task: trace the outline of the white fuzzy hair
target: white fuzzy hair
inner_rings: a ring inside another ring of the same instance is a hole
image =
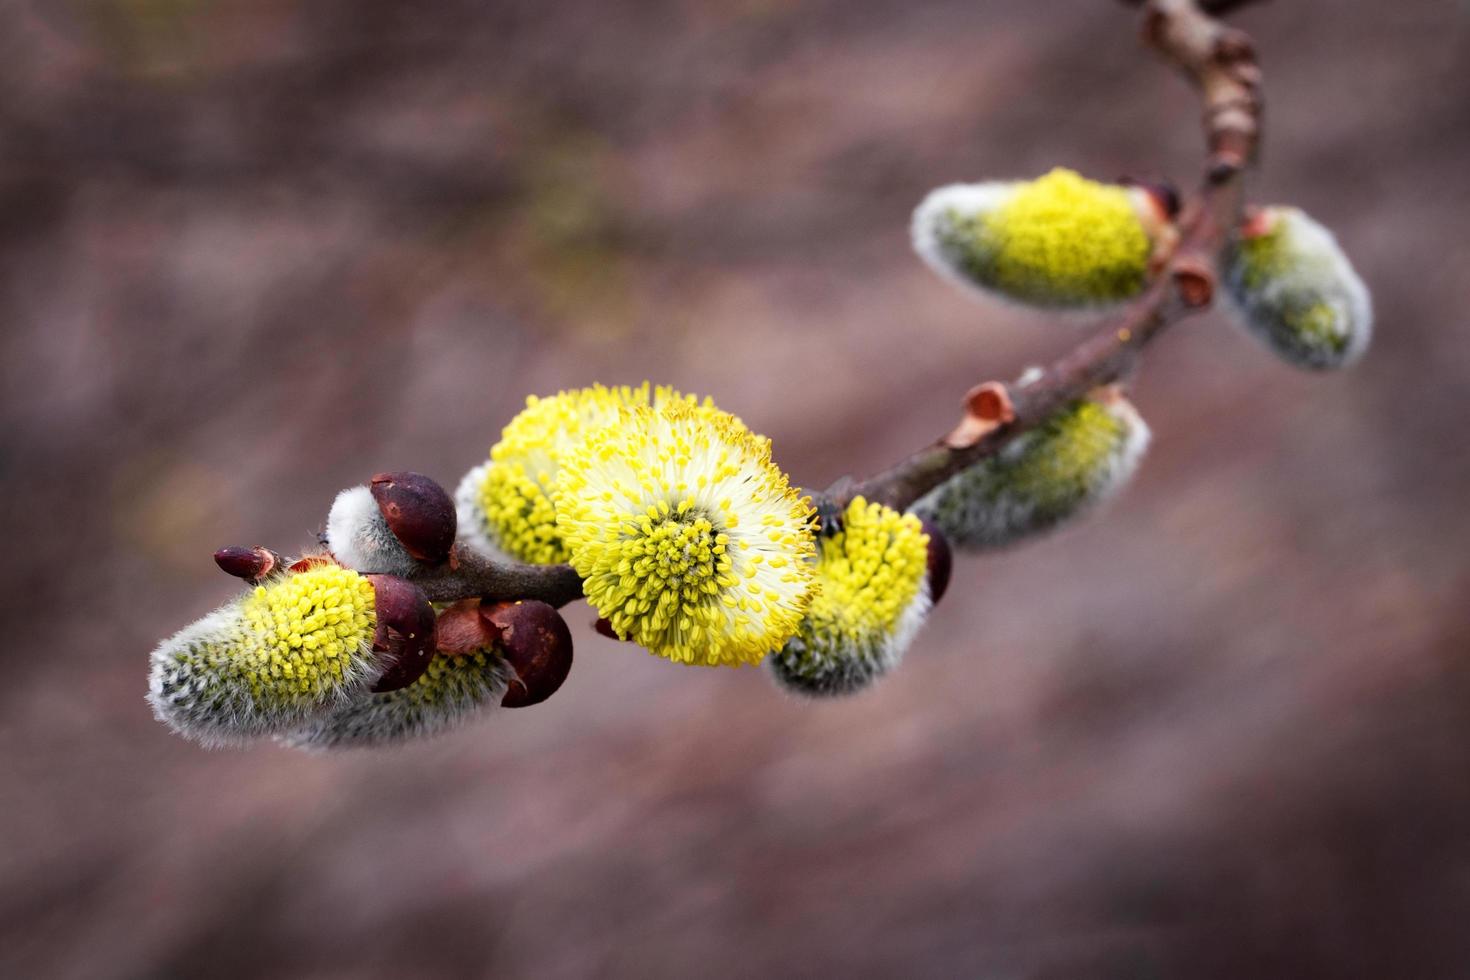
[[[368,486],[360,485],[343,490],[337,495],[329,512],[326,527],[327,546],[337,560],[346,567],[362,573],[377,573],[410,576],[422,565],[410,555],[390,529]]]
[[[500,561],[519,561],[506,553],[490,535],[486,516],[479,502],[480,490],[493,463],[486,461],[465,474],[457,486],[454,496],[457,516],[457,541],[464,547],[481,556]]]
[[[940,187],[930,192],[915,209],[910,226],[912,246],[921,259],[937,274],[974,295],[991,299],[1004,298],[999,292],[983,287],[961,269],[946,252],[939,231],[949,212],[954,211],[973,215],[991,211],[1000,206],[1020,183],[1012,181],[994,181],[979,183],[957,183]]]

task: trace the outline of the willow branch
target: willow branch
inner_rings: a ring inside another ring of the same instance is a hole
[[[569,565],[534,565],[492,560],[463,548],[456,548],[450,562],[429,568],[410,577],[434,602],[449,602],[478,596],[493,600],[536,599],[558,608],[582,597],[582,580]]]
[[[495,601],[536,599],[558,608],[582,596],[582,581],[569,565],[532,565],[492,559],[456,546],[445,563],[425,564],[406,576],[422,589],[430,601],[447,603],[474,597]],[[284,557],[266,547],[223,547],[213,557],[223,572],[253,584],[259,584],[283,569],[298,570],[322,559],[320,553],[299,558]]]
[[[965,415],[952,432],[884,472],[859,483],[848,478],[816,497],[820,509],[840,508],[858,494],[902,510],[956,473],[1001,450],[1006,443],[1094,389],[1125,379],[1133,372],[1142,350],[1175,322],[1211,304],[1215,287],[1214,260],[1229,231],[1238,225],[1242,208],[1242,176],[1256,153],[1261,111],[1258,70],[1248,37],[1217,22],[1210,13],[1242,5],[1248,0],[1149,0],[1132,4],[1144,8],[1144,39],[1190,77],[1202,94],[1208,155],[1201,185],[1180,210],[1178,243],[1151,287],[1094,334],[1024,384],[982,383],[967,394]],[[421,568],[409,576],[436,603],[478,597],[493,600],[537,599],[558,607],[582,597],[582,581],[569,565],[528,565],[491,559],[457,547],[447,562]],[[267,574],[284,560],[264,549],[226,549],[216,556],[223,569],[244,578]]]
[[[1215,288],[1215,260],[1230,231],[1239,224],[1243,203],[1243,174],[1257,154],[1261,116],[1260,73],[1249,37],[1215,19],[1210,13],[1241,5],[1249,0],[1148,0],[1144,6],[1144,39],[1190,78],[1202,95],[1207,156],[1199,189],[1186,200],[1179,217],[1179,243],[1152,287],[1082,343],[1023,385],[992,381],[974,387],[966,398],[965,416],[951,433],[879,474],[861,482],[847,481],[828,492],[841,503],[857,494],[902,510],[954,475],[1001,450],[1010,441],[1097,387],[1127,379],[1135,368],[1143,349],[1174,323],[1211,305]]]

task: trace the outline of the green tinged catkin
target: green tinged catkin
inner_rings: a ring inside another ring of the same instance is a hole
[[[1015,438],[1000,451],[949,479],[915,504],[912,512],[933,522],[955,547],[968,551],[1000,548],[1059,526],[1115,493],[1134,474],[1150,440],[1148,427],[1126,399],[1110,390],[1073,402],[1036,427]]]
[[[1359,358],[1370,343],[1373,317],[1370,294],[1330,231],[1297,208],[1274,206],[1261,209],[1229,243],[1222,262],[1223,279],[1237,322],[1285,362],[1304,369],[1325,370],[1347,366]]]

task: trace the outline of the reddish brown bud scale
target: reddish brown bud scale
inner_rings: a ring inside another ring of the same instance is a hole
[[[500,632],[498,648],[519,678],[513,679],[501,703],[506,707],[515,708],[533,705],[546,700],[562,685],[572,667],[573,653],[571,634],[564,620],[554,607],[535,599],[515,602],[504,602],[481,608],[481,615]]]
[[[437,564],[448,559],[456,534],[456,513],[453,501],[445,490],[433,480],[421,474],[406,471],[374,475],[370,483],[370,491],[391,531],[411,556],[420,561]]]
[[[290,563],[287,567],[290,572],[304,572],[316,567],[327,565],[337,565],[336,561],[330,556],[321,554],[305,555]]]
[[[1006,385],[996,382],[986,382],[972,388],[966,395],[966,407],[970,414],[982,421],[1004,424],[1015,419],[1014,407]]]
[[[1002,425],[1008,424],[1015,419],[1014,405],[1008,389],[1004,384],[997,382],[986,382],[972,388],[965,396],[965,414],[958,426],[944,438],[944,444],[951,448],[966,448],[974,445],[991,432]]]
[[[927,571],[931,601],[936,605],[946,592],[950,581],[952,569],[952,552],[947,539],[937,526],[928,519],[921,518],[922,529],[929,539],[927,561]]]
[[[220,569],[232,576],[251,582],[257,582],[269,575],[277,566],[277,556],[263,547],[247,548],[239,546],[229,546],[216,551],[213,557]]]
[[[439,613],[436,625],[436,648],[441,653],[452,656],[459,656],[495,646],[499,638],[500,631],[480,615],[480,599],[466,599],[456,603]]]
[[[1215,288],[1215,277],[1211,268],[1203,262],[1192,257],[1184,257],[1176,263],[1173,274],[1175,288],[1180,299],[1188,308],[1197,309],[1207,306],[1212,302]]]
[[[372,647],[388,665],[372,690],[376,693],[398,690],[413,683],[424,673],[435,650],[436,626],[434,611],[425,593],[415,584],[396,576],[375,574],[366,576],[374,585],[375,595],[376,628]]]

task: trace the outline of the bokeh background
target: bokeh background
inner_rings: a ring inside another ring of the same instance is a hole
[[[968,386],[1062,351],[1079,327],[972,301],[928,273],[907,249],[907,214],[932,185],[1072,166],[1094,176],[1192,176],[1199,164],[1197,100],[1137,42],[1133,12],[1102,0],[462,0],[418,5],[339,0],[0,1],[0,466],[5,544],[0,742],[0,973],[7,977],[584,977],[1387,978],[1470,976],[1470,452],[1470,235],[1470,3],[1283,0],[1241,12],[1268,69],[1269,131],[1258,196],[1302,205],[1337,231],[1376,294],[1380,330],[1368,359],[1342,376],[1294,373],[1214,314],[1181,326],[1153,351],[1135,391],[1157,441],[1132,491],[1093,519],[1022,550],[960,564],[952,590],[901,670],[863,698],[811,706],[780,695],[761,672],[680,668],[594,635],[585,604],[568,608],[579,642],[574,674],[553,700],[402,751],[308,757],[271,746],[209,753],[167,734],[144,704],[146,657],[153,644],[234,592],[209,555],[228,542],[298,549],[310,542],[335,491],[383,469],[417,468],[450,484],[479,459],[528,393],[649,378],[710,395],[770,437],[792,478],[808,486],[874,470],[947,429]]]

